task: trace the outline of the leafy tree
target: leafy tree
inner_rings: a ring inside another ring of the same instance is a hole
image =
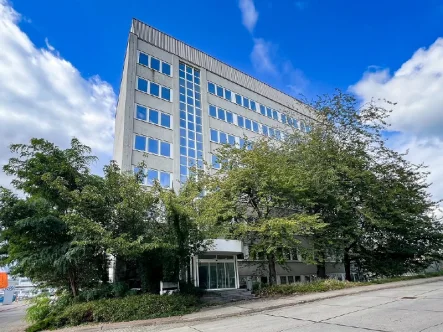
[[[212,222],[212,226],[229,238],[241,239],[245,243],[250,245],[251,255],[264,252],[268,261],[269,281],[273,285],[276,281],[275,263],[285,263],[284,250],[300,246],[300,242],[296,236],[301,235],[308,235],[324,226],[317,216],[313,214],[307,214],[301,202],[309,203],[305,195],[306,189],[300,180],[304,174],[290,170],[294,167],[278,146],[266,140],[259,140],[240,149],[229,146],[224,146],[218,150],[217,156],[221,164],[221,169],[213,175],[208,173],[204,175],[199,175],[206,189],[206,194],[202,200],[201,209],[201,217]]]

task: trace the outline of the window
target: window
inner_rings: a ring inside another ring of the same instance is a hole
[[[243,147],[245,144],[245,140],[241,138],[239,140],[239,144],[240,148],[244,148]]]
[[[150,85],[150,94],[158,97],[160,96],[160,90],[159,90],[160,88],[158,84],[154,83],[151,82]]]
[[[279,130],[275,130],[275,137],[279,140],[283,139],[282,138],[281,132]]]
[[[210,132],[211,141],[216,142],[218,142],[218,131],[217,131],[213,129],[211,129]]]
[[[158,154],[159,152],[159,141],[155,139],[151,138],[149,138],[148,141],[148,151],[149,153]]]
[[[272,118],[272,109],[268,108],[266,109],[267,113],[267,116],[270,118]]]
[[[285,124],[286,124],[287,121],[286,116],[285,114],[281,114],[281,122]]]
[[[260,113],[265,116],[266,116],[266,111],[265,106],[261,105],[260,106]]]
[[[226,89],[225,90],[225,99],[229,100],[230,102],[232,99],[231,91]]]
[[[288,276],[288,282],[289,284],[293,284],[294,282],[294,276]]]
[[[147,110],[146,108],[139,105],[137,105],[136,108],[136,118],[142,120],[146,121],[147,119]]]
[[[146,149],[146,137],[137,135],[136,134],[135,139],[134,147],[136,150],[145,151]]]
[[[218,96],[223,98],[224,97],[223,88],[219,86],[216,87],[217,95]]]
[[[306,129],[305,125],[303,121],[300,121],[300,130],[304,132],[306,131]]]
[[[151,57],[151,68],[155,70],[160,71],[160,60],[157,59],[153,57]]]
[[[220,143],[222,144],[226,144],[227,142],[227,134],[222,132],[220,132]]]
[[[225,115],[225,111],[223,109],[219,108],[218,109],[218,118],[221,120],[225,121],[226,119]]]
[[[268,127],[264,125],[262,125],[262,131],[263,135],[268,136]]]
[[[139,90],[147,93],[148,91],[148,82],[146,80],[139,78],[138,77],[137,85],[137,89]]]
[[[208,89],[209,93],[215,94],[215,85],[213,83],[209,82],[208,83]]]
[[[235,145],[235,137],[231,135],[228,135],[228,143],[231,145]]]
[[[242,96],[237,94],[235,94],[235,101],[238,105],[242,105]]]
[[[278,120],[278,112],[274,110],[272,112],[272,117],[274,120]]]
[[[226,111],[226,120],[227,122],[232,124],[233,122],[233,114],[230,112]]]
[[[170,89],[166,87],[162,87],[161,90],[162,94],[161,97],[166,100],[169,101],[171,101],[171,98]]]
[[[167,188],[171,187],[171,174],[166,172],[160,172],[160,185],[165,188]]]
[[[243,98],[243,106],[247,108],[249,108],[249,99],[248,99],[244,97]]]
[[[167,128],[171,128],[170,114],[169,116],[169,114],[161,113],[161,126],[163,126]]]
[[[162,73],[166,75],[171,76],[171,68],[170,64],[163,62],[162,65]]]
[[[220,162],[219,164],[218,158],[214,155],[212,155],[212,167],[216,169],[220,169],[221,167]]]
[[[252,127],[253,131],[258,133],[259,129],[258,123],[254,121],[252,123]]]
[[[171,156],[170,145],[169,143],[165,142],[161,142],[160,145],[160,155],[167,157],[169,157]]]
[[[285,276],[280,276],[280,284],[287,284],[287,277]]]
[[[209,107],[209,115],[213,117],[217,117],[217,110],[215,106],[211,105]]]
[[[256,103],[255,102],[251,100],[250,102],[250,106],[251,110],[256,111]]]
[[[159,122],[159,112],[155,110],[152,110],[152,108],[149,112],[149,122],[156,124],[160,123]]]
[[[269,128],[269,135],[270,137],[274,137],[275,133],[274,135],[274,129],[273,128]]]
[[[250,119],[245,119],[245,125],[246,129],[251,130],[252,128],[252,123]]]
[[[147,184],[151,186],[155,184],[153,183],[156,181],[158,181],[158,173],[160,173],[156,170],[151,170],[153,169],[149,170],[148,169]]]
[[[241,116],[237,116],[237,122],[238,126],[243,128],[244,126],[244,118]]]
[[[141,53],[139,53],[139,63],[145,65],[145,66],[149,66],[149,59],[148,55]]]

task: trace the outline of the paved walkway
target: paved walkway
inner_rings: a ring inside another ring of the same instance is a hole
[[[337,332],[377,331],[384,332],[398,331],[405,332],[432,332],[443,331],[443,277],[422,279],[378,285],[365,286],[343,290],[274,299],[257,300],[220,307],[208,308],[196,313],[178,317],[110,324],[92,325],[68,329],[64,331],[96,331],[111,330],[122,332],[161,331],[180,332],[186,332],[227,331],[231,332],[244,331],[289,331],[312,332],[318,331]]]
[[[14,303],[10,305],[4,305],[0,304],[0,332],[14,332],[23,331],[27,325],[24,319],[25,318],[26,310],[27,306],[25,302],[17,302],[19,303]]]

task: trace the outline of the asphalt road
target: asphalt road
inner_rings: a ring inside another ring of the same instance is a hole
[[[380,290],[330,299],[265,311],[254,314],[249,314],[210,321],[200,322],[179,323],[174,325],[163,325],[127,328],[113,331],[128,332],[162,331],[177,332],[238,332],[242,331],[267,332],[281,332],[286,331],[309,332],[368,332],[372,331],[383,332],[443,332],[443,281],[399,288]]]
[[[22,303],[17,303],[19,304],[3,305],[0,304],[0,332],[16,332],[23,331],[27,325],[24,319],[26,312],[26,306]]]

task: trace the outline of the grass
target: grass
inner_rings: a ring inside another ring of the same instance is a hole
[[[367,282],[356,282],[340,281],[332,279],[315,281],[310,283],[301,283],[281,285],[265,286],[255,290],[254,293],[261,297],[284,296],[286,295],[303,294],[321,292],[351,288],[376,284],[381,284],[402,281],[435,277],[439,276],[443,276],[443,271],[439,272],[429,273],[410,276],[403,276],[378,279]]]

